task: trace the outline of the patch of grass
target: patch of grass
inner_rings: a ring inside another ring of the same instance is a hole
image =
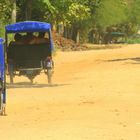
[[[127,42],[129,44],[140,44],[140,38],[138,39],[128,39]]]
[[[127,43],[130,44],[140,44],[140,34],[135,34],[133,35],[127,39]]]

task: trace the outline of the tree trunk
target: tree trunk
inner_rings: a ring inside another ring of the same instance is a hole
[[[63,36],[66,38],[68,38],[68,30],[67,26],[64,26],[64,32]]]
[[[79,43],[80,33],[79,35],[79,30],[77,28],[73,27],[72,34],[72,40],[73,40],[77,43]]]
[[[92,29],[89,33],[88,41],[89,43],[93,43],[94,41],[94,31]]]
[[[57,25],[55,20],[53,24],[52,22],[52,31],[56,33],[57,31]]]
[[[80,41],[80,34],[79,30],[77,30],[76,41],[76,43],[79,43]]]
[[[12,0],[13,5],[11,18],[13,24],[14,23],[16,22],[16,0]]]
[[[72,29],[73,28],[69,27],[67,29],[68,33],[67,34],[68,39],[72,39]]]
[[[27,20],[31,20],[32,14],[32,0],[26,0],[26,5],[25,18]]]

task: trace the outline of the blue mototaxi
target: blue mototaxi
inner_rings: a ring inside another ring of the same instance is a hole
[[[19,75],[20,76],[22,75],[28,77],[32,83],[35,76],[36,76],[40,74],[41,70],[44,70],[48,77],[48,82],[51,82],[51,78],[52,74],[51,70],[44,66],[44,62],[48,56],[50,62],[54,62],[52,60],[52,55],[53,45],[51,31],[51,27],[50,23],[35,21],[25,21],[23,22],[19,22],[12,24],[6,26],[5,29],[6,33],[5,34],[5,40],[7,56],[8,70],[10,77],[10,83],[13,83],[13,79],[15,75]],[[37,33],[44,32],[48,34],[49,43],[47,45],[46,43],[40,44],[26,44],[9,46],[8,41],[8,36],[9,34],[13,34],[20,33],[20,34],[27,33]]]
[[[0,115],[5,115],[6,100],[6,84],[5,69],[5,54],[4,41],[1,37],[0,40]]]

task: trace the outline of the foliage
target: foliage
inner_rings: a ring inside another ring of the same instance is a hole
[[[135,24],[139,24],[140,26],[140,13],[139,15],[140,11],[140,0],[131,0],[131,2],[129,6],[129,11],[128,9],[129,13],[128,11],[129,15],[129,18],[130,22],[131,22]]]
[[[0,3],[0,15],[1,13],[0,18],[0,22],[3,23],[10,22],[10,20],[9,20],[11,17],[11,9],[12,1],[8,0],[1,0]]]
[[[140,43],[140,34],[136,34],[132,35],[132,36],[128,38],[126,43],[131,44]]]
[[[69,19],[71,23],[78,22],[82,21],[88,18],[89,18],[90,14],[88,13],[90,13],[90,9],[88,7],[81,4],[76,3],[72,3],[69,7],[68,15],[68,19]]]
[[[44,21],[49,22],[53,24],[58,25],[62,22],[64,26],[67,31],[68,29],[69,37],[73,39],[73,35],[77,36],[79,31],[80,35],[80,39],[82,40],[86,40],[87,42],[87,37],[89,32],[94,31],[90,34],[94,33],[94,37],[98,40],[103,38],[104,31],[105,32],[111,31],[113,30],[123,32],[127,34],[129,36],[137,32],[139,28],[140,24],[140,0],[20,0],[16,0],[17,21],[23,21],[27,19],[28,14],[30,14],[30,20]],[[11,23],[11,15],[13,8],[12,4],[14,0],[0,0],[0,28],[2,28],[1,32],[0,30],[0,35],[4,33],[3,27],[7,24]],[[33,4],[29,5],[29,1]]]
[[[122,0],[109,0],[105,1],[107,0],[103,0],[98,4],[98,8],[96,10],[96,16],[95,14],[96,23],[97,25],[104,28],[112,25],[121,23],[125,21],[126,19],[126,15],[124,11],[125,9],[125,5],[122,4]]]

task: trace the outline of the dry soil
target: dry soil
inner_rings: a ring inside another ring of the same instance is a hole
[[[15,85],[9,85],[9,77],[7,77],[7,116],[0,116],[0,140],[140,140],[140,45],[126,45],[121,48],[115,49],[98,50],[74,52],[58,52],[54,58],[55,64],[55,69],[53,77],[53,85],[49,86],[47,83],[47,77],[42,73],[34,79],[34,84],[30,84],[29,80],[25,77],[15,77]]]

